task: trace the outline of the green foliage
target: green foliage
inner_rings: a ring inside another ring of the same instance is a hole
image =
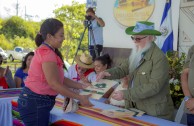
[[[180,105],[182,101],[184,96],[183,93],[181,86],[181,74],[183,67],[186,56],[185,53],[182,53],[179,57],[179,53],[176,51],[170,51],[166,54],[170,67],[170,72],[169,70],[170,80],[169,79],[170,87],[170,93],[174,103],[175,108],[179,108]]]
[[[25,22],[25,26],[26,28],[24,29],[28,30],[25,32],[27,32],[27,36],[31,38],[32,39],[34,39],[37,34],[39,31],[40,27],[40,23],[39,22],[27,21],[29,22]]]
[[[3,25],[2,31],[5,35],[7,38],[14,38],[14,35],[17,35],[21,37],[22,36],[27,37],[27,33],[26,33],[24,24],[24,20],[16,16],[14,16],[4,22]]]
[[[73,0],[72,5],[66,5],[59,8],[55,10],[54,11],[56,17],[64,23],[65,36],[65,40],[62,46],[62,49],[61,49],[63,56],[64,54],[67,61],[69,58],[73,58],[77,49],[80,39],[81,36],[84,30],[84,26],[83,23],[85,16],[85,4],[80,4],[76,2],[75,3]],[[87,48],[87,32],[86,32],[83,39],[82,44],[81,42],[82,47]]]
[[[15,35],[21,37],[22,37],[22,36],[26,38],[27,37],[31,37],[29,38],[34,39],[36,33],[37,33],[36,29],[37,31],[38,23],[36,27],[35,28],[35,23],[26,22],[26,21],[19,17],[15,16],[12,17],[8,19],[3,21],[2,26],[1,30],[0,28],[0,33],[3,33],[6,37],[8,39],[13,39]]]
[[[14,36],[14,39],[11,40],[12,44],[13,42],[14,47],[19,46],[26,48],[31,49],[33,50],[36,46],[34,41],[29,38],[20,37],[18,36]]]
[[[12,50],[14,47],[19,46],[26,48],[29,48],[33,50],[36,46],[35,45],[34,39],[39,30],[40,26],[40,22],[26,21],[19,17],[14,16],[7,19],[1,19],[0,17],[0,35],[1,47],[6,50]]]
[[[0,40],[1,44],[0,47],[1,47],[5,50],[7,50],[13,48],[13,44],[8,41],[3,34],[0,34]]]
[[[0,18],[0,29],[1,31],[3,21],[4,20]]]

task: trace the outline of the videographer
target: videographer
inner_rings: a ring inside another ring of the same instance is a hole
[[[90,55],[92,56],[93,60],[96,58],[95,50],[94,46],[96,45],[96,49],[99,57],[100,55],[100,54],[103,48],[103,28],[101,28],[105,26],[105,25],[104,21],[100,18],[95,15],[95,10],[94,12],[93,8],[88,8],[86,12],[86,18],[85,22],[90,23],[89,25],[89,29],[90,29],[88,32],[89,41],[89,45]]]

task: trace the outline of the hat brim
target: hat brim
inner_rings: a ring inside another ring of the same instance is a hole
[[[81,67],[91,69],[89,68],[94,68],[94,64],[93,63],[88,65],[81,62],[80,59],[80,55],[77,55],[75,58],[75,62]]]
[[[140,32],[133,32],[133,30],[135,26],[130,26],[132,27],[129,27],[125,30],[126,34],[131,35],[151,35],[160,36],[161,34],[162,33],[156,30],[144,30]]]

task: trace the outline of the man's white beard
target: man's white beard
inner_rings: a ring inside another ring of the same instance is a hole
[[[141,48],[141,49],[136,46],[132,51],[132,52],[129,58],[129,73],[131,73],[137,68],[139,64],[141,59],[142,59],[142,53],[143,53],[150,49],[151,45],[151,42],[148,42],[144,48]]]

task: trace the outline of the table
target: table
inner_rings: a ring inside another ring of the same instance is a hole
[[[50,118],[51,122],[54,122],[58,120],[63,119],[80,123],[80,124],[84,124],[84,126],[111,126],[111,124],[97,120],[94,119],[89,117],[83,116],[80,115],[76,113],[72,113],[66,114],[61,111],[61,109],[54,107],[51,112],[51,116]],[[149,123],[158,125],[163,126],[182,126],[184,125],[180,124],[170,121],[162,119],[147,115],[144,115],[140,117],[134,117],[134,118],[139,120],[148,122]],[[101,102],[94,100],[91,99],[91,101],[95,106],[93,107],[102,109],[104,110],[107,109],[113,109],[118,107],[116,107],[111,105],[105,104]]]
[[[57,121],[58,120],[63,119],[82,124],[84,124],[84,126],[110,126],[113,124],[93,118],[76,113],[71,113],[65,114],[60,108],[54,107],[51,112],[50,121],[53,122]],[[12,126],[12,117],[11,110],[12,112],[11,101],[13,99],[17,100],[17,97],[2,98],[1,96],[0,101],[0,126]],[[184,125],[180,124],[166,120],[154,117],[148,115],[144,115],[140,117],[134,117],[134,119],[137,119],[141,121],[145,121],[149,123],[158,125],[163,126],[182,126]],[[105,104],[101,102],[94,100],[91,99],[91,102],[96,106],[94,106],[95,108],[106,109],[113,109],[117,107],[111,105]]]
[[[12,108],[11,101],[13,99],[7,98],[0,98],[0,126],[12,126],[13,124],[12,115],[12,111],[11,113]]]
[[[12,109],[11,100],[16,99],[17,99],[20,92],[21,92],[22,88],[10,88],[12,89],[8,89],[0,90],[0,126],[12,126],[13,124],[12,113]]]

